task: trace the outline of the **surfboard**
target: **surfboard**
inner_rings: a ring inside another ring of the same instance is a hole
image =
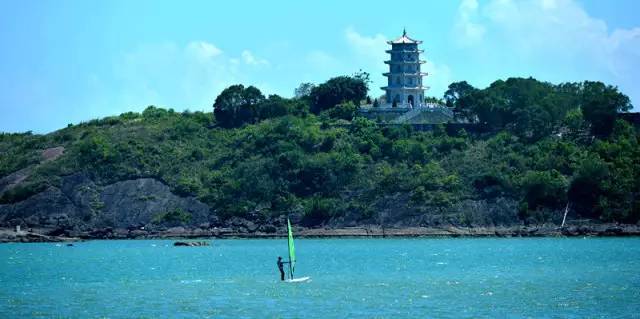
[[[289,279],[285,280],[285,282],[290,283],[300,283],[307,282],[311,281],[311,277],[301,277],[299,278]]]

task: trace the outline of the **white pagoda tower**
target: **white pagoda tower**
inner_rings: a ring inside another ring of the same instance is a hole
[[[407,36],[406,30],[404,30],[403,35],[395,40],[386,42],[392,46],[391,50],[386,51],[392,57],[384,63],[389,65],[389,72],[382,74],[388,78],[388,83],[386,87],[382,87],[386,94],[387,107],[392,106],[413,108],[412,107],[422,106],[424,102],[424,91],[429,88],[422,85],[422,78],[428,74],[421,72],[421,66],[425,61],[420,60],[420,54],[423,50],[418,49],[418,45],[422,43],[422,41],[412,39]]]

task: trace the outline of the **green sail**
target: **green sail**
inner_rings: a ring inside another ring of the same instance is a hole
[[[295,255],[295,249],[294,245],[293,236],[291,225],[289,219],[287,219],[288,229],[288,240],[289,256],[290,266],[291,278],[293,278],[293,274],[295,266],[295,260],[296,262]]]

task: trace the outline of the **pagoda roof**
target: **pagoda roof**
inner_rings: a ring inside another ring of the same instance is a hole
[[[391,49],[393,50],[387,50],[384,52],[389,53],[422,53],[425,51],[421,49],[407,50],[402,50],[394,49],[396,50]]]
[[[388,90],[386,89],[397,90],[425,90],[430,88],[429,86],[425,86],[419,85],[421,86],[385,86],[380,88],[383,90]]]
[[[397,75],[402,76],[428,76],[428,73],[424,72],[406,72],[408,73],[401,72],[395,73],[397,72],[385,72],[387,73],[383,73],[383,76]]]
[[[415,40],[407,36],[406,29],[402,31],[404,32],[403,33],[402,36],[392,41],[387,41],[388,44],[419,44],[423,41]]]
[[[401,61],[388,60],[383,62],[386,64],[423,64],[427,62],[425,60],[407,61],[399,60]]]

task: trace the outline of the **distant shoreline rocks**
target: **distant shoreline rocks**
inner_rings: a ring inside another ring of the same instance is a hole
[[[311,228],[297,227],[296,234],[298,238],[345,238],[354,237],[365,238],[402,237],[550,237],[615,237],[640,236],[640,225],[632,224],[594,224],[590,225],[571,225],[562,228],[556,225],[463,227],[455,226],[427,227],[387,227],[383,228],[378,225],[367,225],[352,227],[324,227]],[[286,237],[286,233],[283,228],[273,232],[262,232],[260,227],[256,228],[250,227],[254,231],[250,231],[245,227],[234,226],[226,228],[219,227],[207,228],[196,228],[176,227],[163,230],[135,230],[104,228],[80,232],[71,230],[62,231],[54,229],[33,229],[26,231],[16,232],[12,229],[0,228],[0,243],[13,242],[68,242],[81,240],[130,239],[194,239],[217,238],[275,238]],[[181,241],[175,241],[174,246],[206,246],[210,244],[205,241]]]

